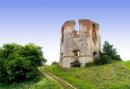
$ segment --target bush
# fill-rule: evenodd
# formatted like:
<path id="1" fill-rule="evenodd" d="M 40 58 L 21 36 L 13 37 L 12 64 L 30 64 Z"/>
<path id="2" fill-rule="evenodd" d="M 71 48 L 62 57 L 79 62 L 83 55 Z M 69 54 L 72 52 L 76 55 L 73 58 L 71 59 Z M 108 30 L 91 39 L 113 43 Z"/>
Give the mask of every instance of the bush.
<path id="1" fill-rule="evenodd" d="M 112 60 L 110 56 L 105 54 L 106 53 L 101 53 L 100 51 L 100 58 L 99 58 L 95 60 L 94 59 L 94 64 L 100 65 L 101 64 L 108 64 L 112 62 Z"/>
<path id="2" fill-rule="evenodd" d="M 107 64 L 111 63 L 112 60 L 110 56 L 103 53 L 100 53 L 100 63 L 103 64 Z"/>
<path id="3" fill-rule="evenodd" d="M 114 47 L 113 49 L 113 45 L 112 45 L 107 41 L 105 41 L 103 47 L 103 53 L 104 53 L 108 56 L 110 56 L 112 60 L 121 60 L 120 55 L 118 55 L 117 51 Z"/>
<path id="4" fill-rule="evenodd" d="M 102 64 L 100 63 L 101 57 L 101 53 L 100 51 L 99 55 L 100 56 L 94 59 L 94 64 Z"/>
<path id="5" fill-rule="evenodd" d="M 60 63 L 55 61 L 54 62 L 53 61 L 51 65 L 58 65 Z"/>
<path id="6" fill-rule="evenodd" d="M 86 67 L 90 67 L 94 65 L 94 63 L 92 62 L 88 62 L 90 63 L 86 63 L 85 66 Z"/>
<path id="7" fill-rule="evenodd" d="M 15 44 L 4 44 L 6 45 L 2 45 L 4 46 L 0 48 L 0 81 L 10 82 L 14 82 L 23 81 L 28 79 L 32 79 L 39 75 L 40 72 L 38 71 L 37 67 L 43 65 L 41 64 L 46 62 L 46 60 L 43 56 L 42 52 L 41 47 L 37 46 L 33 44 L 30 44 L 23 46 Z"/>
<path id="8" fill-rule="evenodd" d="M 113 49 L 113 45 L 110 45 L 108 41 L 105 41 L 103 46 L 103 50 L 104 51 L 100 52 L 100 58 L 95 60 L 94 61 L 95 64 L 107 64 L 112 62 L 112 60 L 119 60 L 120 61 L 121 60 L 120 55 L 118 55 L 117 51 L 114 47 Z"/>

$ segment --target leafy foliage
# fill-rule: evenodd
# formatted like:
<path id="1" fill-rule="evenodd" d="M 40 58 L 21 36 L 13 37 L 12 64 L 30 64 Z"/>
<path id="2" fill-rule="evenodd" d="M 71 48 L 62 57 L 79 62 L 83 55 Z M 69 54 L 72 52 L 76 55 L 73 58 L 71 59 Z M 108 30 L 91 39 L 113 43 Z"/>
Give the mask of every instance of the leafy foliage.
<path id="1" fill-rule="evenodd" d="M 114 47 L 113 49 L 113 45 L 112 45 L 107 41 L 105 41 L 103 47 L 102 51 L 103 50 L 104 51 L 100 52 L 100 59 L 94 60 L 94 63 L 97 64 L 108 64 L 112 62 L 112 60 L 119 60 L 120 61 L 121 60 L 120 55 L 118 55 L 117 51 Z"/>
<path id="2" fill-rule="evenodd" d="M 113 49 L 113 45 L 112 45 L 107 41 L 105 41 L 103 47 L 103 53 L 106 55 L 110 56 L 112 60 L 121 60 L 120 55 L 117 54 L 117 51 L 114 47 Z"/>
<path id="3" fill-rule="evenodd" d="M 112 60 L 110 56 L 103 53 L 100 53 L 101 60 L 100 58 L 99 62 L 100 60 L 100 64 L 107 64 L 111 63 Z"/>
<path id="4" fill-rule="evenodd" d="M 99 58 L 95 60 L 94 59 L 94 64 L 98 65 L 103 64 L 108 64 L 112 62 L 112 60 L 110 56 L 105 54 L 105 53 L 100 52 L 100 58 Z"/>
<path id="5" fill-rule="evenodd" d="M 42 48 L 33 44 L 29 44 L 24 46 L 19 45 L 12 43 L 14 44 L 8 44 L 2 45 L 4 46 L 0 48 L 0 81 L 13 82 L 22 81 L 28 79 L 32 79 L 36 77 L 39 73 L 38 69 L 37 68 L 37 67 L 43 65 L 41 64 L 46 62 L 46 60 L 43 56 L 43 54 L 41 49 Z"/>

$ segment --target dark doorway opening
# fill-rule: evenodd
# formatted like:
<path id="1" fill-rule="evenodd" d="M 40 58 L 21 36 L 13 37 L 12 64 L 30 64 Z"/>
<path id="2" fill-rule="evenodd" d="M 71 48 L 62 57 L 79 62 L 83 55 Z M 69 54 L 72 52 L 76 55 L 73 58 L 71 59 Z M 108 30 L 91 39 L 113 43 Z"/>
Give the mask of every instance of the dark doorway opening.
<path id="1" fill-rule="evenodd" d="M 81 63 L 77 60 L 75 61 L 70 64 L 72 68 L 73 67 L 80 67 L 81 65 Z"/>
<path id="2" fill-rule="evenodd" d="M 78 50 L 74 50 L 73 53 L 74 62 L 73 62 L 70 64 L 72 68 L 73 67 L 80 67 L 81 65 L 80 61 L 79 63 L 79 59 L 80 51 Z"/>

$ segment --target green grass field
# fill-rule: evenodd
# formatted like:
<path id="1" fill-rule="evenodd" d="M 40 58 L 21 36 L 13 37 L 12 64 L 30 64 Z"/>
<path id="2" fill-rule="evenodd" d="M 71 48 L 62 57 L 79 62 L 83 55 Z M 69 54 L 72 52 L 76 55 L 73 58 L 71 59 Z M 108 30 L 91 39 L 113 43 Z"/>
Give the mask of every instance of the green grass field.
<path id="1" fill-rule="evenodd" d="M 130 61 L 125 61 L 127 62 L 121 61 L 116 61 L 118 62 L 114 62 L 111 64 L 101 65 L 95 66 L 97 65 L 83 68 L 79 68 L 63 69 L 61 68 L 57 65 L 53 65 L 45 67 L 44 70 L 52 73 L 61 78 L 62 78 L 72 84 L 79 89 L 130 89 Z"/>
<path id="2" fill-rule="evenodd" d="M 0 89 L 61 89 L 59 85 L 55 83 L 54 83 L 46 78 L 40 78 L 42 79 L 36 82 L 34 81 L 36 80 L 32 81 L 28 81 L 20 83 L 14 83 L 10 85 L 8 84 L 3 83 L 5 84 L 1 83 L 0 84 Z"/>
<path id="3" fill-rule="evenodd" d="M 122 62 L 124 61 L 119 61 L 115 62 L 111 63 L 113 64 L 99 65 L 97 66 L 95 65 L 83 68 L 77 68 L 63 69 L 57 65 L 53 65 L 44 67 L 43 69 L 46 71 L 50 72 L 63 79 L 67 81 L 79 89 L 130 89 L 130 61 Z M 12 85 L 0 83 L 0 89 L 63 89 L 62 87 L 53 81 L 49 80 L 43 76 L 41 79 L 36 82 L 35 80 L 33 81 L 28 81 L 19 83 L 15 83 L 11 84 Z"/>

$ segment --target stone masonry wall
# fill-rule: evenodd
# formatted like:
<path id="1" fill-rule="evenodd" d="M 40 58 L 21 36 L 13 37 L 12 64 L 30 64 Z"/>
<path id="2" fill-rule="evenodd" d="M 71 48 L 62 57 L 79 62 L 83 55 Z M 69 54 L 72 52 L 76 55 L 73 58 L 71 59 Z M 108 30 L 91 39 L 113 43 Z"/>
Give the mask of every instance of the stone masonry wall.
<path id="1" fill-rule="evenodd" d="M 60 53 L 60 65 L 64 68 L 70 68 L 70 67 L 78 65 L 79 66 L 84 67 L 86 63 L 91 62 L 93 62 L 95 58 L 97 58 L 99 57 L 99 53 L 101 49 L 100 37 L 99 32 L 99 24 L 96 23 L 90 20 L 86 19 L 81 19 L 77 22 L 79 22 L 79 31 L 75 31 L 75 22 L 74 20 L 66 21 L 63 25 L 61 29 L 61 36 Z"/>

